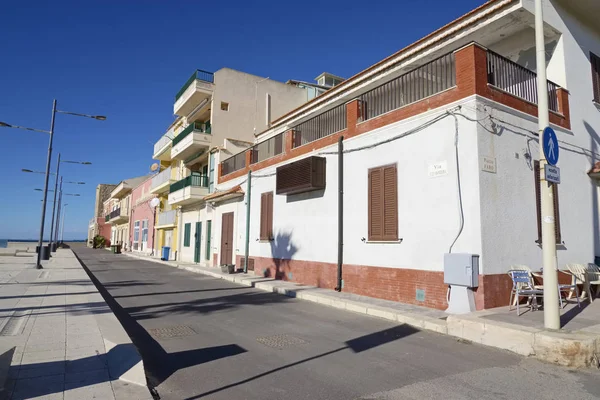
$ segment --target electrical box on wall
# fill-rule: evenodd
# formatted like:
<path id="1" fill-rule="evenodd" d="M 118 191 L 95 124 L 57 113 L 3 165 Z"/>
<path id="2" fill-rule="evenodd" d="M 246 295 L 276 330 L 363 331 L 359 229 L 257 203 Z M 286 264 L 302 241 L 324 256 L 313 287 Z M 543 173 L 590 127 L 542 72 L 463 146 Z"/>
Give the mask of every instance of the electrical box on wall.
<path id="1" fill-rule="evenodd" d="M 444 284 L 474 288 L 478 287 L 479 267 L 479 256 L 474 254 L 464 253 L 448 253 L 444 255 Z"/>

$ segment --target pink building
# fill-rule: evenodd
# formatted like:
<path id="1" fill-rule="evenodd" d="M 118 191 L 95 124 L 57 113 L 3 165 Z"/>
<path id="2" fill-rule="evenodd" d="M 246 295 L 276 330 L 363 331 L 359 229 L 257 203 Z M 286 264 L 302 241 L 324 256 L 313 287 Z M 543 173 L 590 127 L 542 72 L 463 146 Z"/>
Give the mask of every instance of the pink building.
<path id="1" fill-rule="evenodd" d="M 155 209 L 151 204 L 152 199 L 157 196 L 150 192 L 152 180 L 152 175 L 142 183 L 133 189 L 131 197 L 131 211 L 129 224 L 130 234 L 131 251 L 148 254 L 152 254 L 153 250 L 155 214 Z"/>

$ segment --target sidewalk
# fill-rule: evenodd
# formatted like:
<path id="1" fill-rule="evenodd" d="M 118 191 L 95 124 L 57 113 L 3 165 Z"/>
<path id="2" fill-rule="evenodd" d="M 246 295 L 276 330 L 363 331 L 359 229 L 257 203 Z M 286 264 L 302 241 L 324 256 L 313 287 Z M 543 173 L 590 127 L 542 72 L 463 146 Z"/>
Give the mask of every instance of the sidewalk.
<path id="1" fill-rule="evenodd" d="M 59 249 L 50 260 L 44 262 L 44 269 L 35 269 L 35 253 L 19 253 L 15 256 L 0 257 L 0 376 L 1 384 L 0 399 L 151 399 L 146 383 L 142 360 L 129 338 L 70 249 Z"/>
<path id="2" fill-rule="evenodd" d="M 518 317 L 515 310 L 509 312 L 507 307 L 477 312 L 465 315 L 449 315 L 443 311 L 362 296 L 257 276 L 253 274 L 224 274 L 217 268 L 182 262 L 162 261 L 153 257 L 123 253 L 127 256 L 156 262 L 240 284 L 349 311 L 386 319 L 470 341 L 510 351 L 525 356 L 531 356 L 546 362 L 572 367 L 599 367 L 600 347 L 600 299 L 590 305 L 586 300 L 580 310 L 574 310 L 572 304 L 562 312 L 565 329 L 558 331 L 550 331 L 543 328 L 543 312 L 539 311 Z"/>

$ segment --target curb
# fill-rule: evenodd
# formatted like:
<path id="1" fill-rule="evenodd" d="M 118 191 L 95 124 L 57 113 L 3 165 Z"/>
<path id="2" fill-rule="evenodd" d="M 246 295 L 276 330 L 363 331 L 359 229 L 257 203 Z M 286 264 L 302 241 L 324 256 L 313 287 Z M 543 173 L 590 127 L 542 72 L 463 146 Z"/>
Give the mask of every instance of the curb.
<path id="1" fill-rule="evenodd" d="M 505 350 L 524 356 L 533 357 L 542 361 L 567 367 L 581 368 L 592 367 L 600 368 L 600 324 L 575 332 L 553 331 L 496 321 L 482 319 L 489 311 L 477 312 L 477 315 L 449 315 L 436 310 L 424 311 L 430 315 L 405 311 L 401 303 L 391 306 L 377 299 L 372 300 L 383 305 L 362 302 L 357 295 L 343 296 L 330 290 L 246 274 L 237 274 L 231 275 L 192 266 L 175 262 L 168 262 L 146 256 L 122 253 L 126 256 L 167 265 L 171 267 L 226 280 L 238 284 L 332 307 L 401 323 L 480 344 Z M 358 299 L 349 299 L 344 297 L 354 297 Z"/>

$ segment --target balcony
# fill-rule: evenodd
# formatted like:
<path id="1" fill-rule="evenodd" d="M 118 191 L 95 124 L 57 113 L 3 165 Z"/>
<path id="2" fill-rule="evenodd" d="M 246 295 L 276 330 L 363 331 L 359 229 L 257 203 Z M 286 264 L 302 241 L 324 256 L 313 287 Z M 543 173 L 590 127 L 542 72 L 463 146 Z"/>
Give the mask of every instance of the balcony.
<path id="1" fill-rule="evenodd" d="M 158 219 L 157 226 L 155 227 L 159 228 L 174 227 L 176 224 L 176 219 L 177 215 L 176 210 L 172 210 L 164 212 L 158 214 Z"/>
<path id="2" fill-rule="evenodd" d="M 214 89 L 214 74 L 210 72 L 200 70 L 196 70 L 175 96 L 174 110 L 174 114 L 181 116 L 188 116 L 202 101 L 210 98 Z"/>
<path id="3" fill-rule="evenodd" d="M 114 210 L 111 213 L 105 217 L 106 218 L 106 222 L 108 222 L 112 224 L 118 224 L 127 222 L 129 218 L 128 211 L 126 208 L 118 208 Z"/>
<path id="4" fill-rule="evenodd" d="M 185 205 L 200 201 L 209 194 L 208 183 L 208 176 L 191 175 L 175 183 L 170 186 L 170 192 L 168 198 L 168 203 L 171 205 L 179 205 L 177 206 Z"/>
<path id="5" fill-rule="evenodd" d="M 210 134 L 211 132 L 211 124 L 194 122 L 178 134 L 172 141 L 171 158 L 173 159 L 184 160 L 196 153 L 202 150 L 208 149 L 210 146 L 212 138 Z"/>
<path id="6" fill-rule="evenodd" d="M 153 159 L 165 161 L 171 161 L 171 152 L 170 152 L 172 145 L 172 140 L 174 136 L 174 131 L 171 129 L 165 133 L 154 145 Z"/>
<path id="7" fill-rule="evenodd" d="M 169 191 L 170 185 L 175 182 L 175 179 L 172 179 L 172 168 L 170 167 L 163 171 L 153 177 L 152 180 L 150 192 L 153 194 L 161 194 Z"/>

